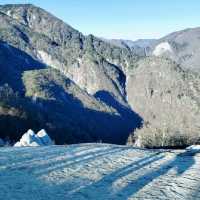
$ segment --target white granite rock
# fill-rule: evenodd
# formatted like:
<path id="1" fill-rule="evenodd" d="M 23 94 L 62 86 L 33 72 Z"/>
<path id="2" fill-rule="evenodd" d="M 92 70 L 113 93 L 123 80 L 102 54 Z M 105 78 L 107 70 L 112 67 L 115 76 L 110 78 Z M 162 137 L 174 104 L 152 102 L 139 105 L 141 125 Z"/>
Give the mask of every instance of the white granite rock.
<path id="1" fill-rule="evenodd" d="M 44 129 L 43 129 L 37 133 L 37 135 L 30 129 L 21 137 L 20 141 L 19 141 L 13 146 L 17 147 L 30 146 L 36 147 L 34 146 L 43 146 L 52 145 L 53 143 L 51 139 L 48 135 Z"/>
<path id="2" fill-rule="evenodd" d="M 44 129 L 40 130 L 37 134 L 37 136 L 43 144 L 44 145 L 53 145 L 53 143 L 51 139 L 48 135 L 46 131 Z"/>

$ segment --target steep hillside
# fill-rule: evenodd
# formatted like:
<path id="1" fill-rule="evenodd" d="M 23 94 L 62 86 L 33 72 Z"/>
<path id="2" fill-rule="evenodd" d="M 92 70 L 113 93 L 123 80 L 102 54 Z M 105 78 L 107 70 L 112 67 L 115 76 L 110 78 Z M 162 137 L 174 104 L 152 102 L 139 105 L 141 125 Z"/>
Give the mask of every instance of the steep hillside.
<path id="1" fill-rule="evenodd" d="M 112 95 L 122 102 L 124 102 L 124 96 L 125 92 L 124 88 L 125 82 L 125 67 L 136 59 L 128 50 L 119 48 L 111 45 L 91 35 L 87 37 L 84 36 L 79 32 L 49 13 L 40 8 L 30 5 L 7 5 L 0 7 L 0 11 L 9 16 L 16 22 L 12 23 L 22 23 L 27 29 L 26 34 L 30 40 L 29 43 L 33 48 L 38 59 L 48 65 L 58 69 L 70 78 L 82 88 L 87 90 L 90 94 L 94 94 L 98 91 L 102 90 L 106 90 Z M 38 35 L 45 37 L 38 41 L 32 41 L 32 38 Z M 28 31 L 34 31 L 33 37 Z M 20 29 L 22 24 L 15 25 Z M 98 81 L 97 77 L 101 77 L 102 81 Z M 51 40 L 48 42 L 44 40 Z"/>
<path id="2" fill-rule="evenodd" d="M 18 140 L 28 126 L 33 129 L 46 128 L 56 142 L 60 144 L 88 141 L 103 141 L 117 143 L 125 143 L 129 133 L 141 124 L 142 118 L 131 110 L 126 100 L 126 92 L 125 88 L 126 78 L 126 71 L 127 65 L 134 63 L 137 58 L 127 50 L 116 47 L 106 43 L 91 35 L 87 37 L 47 12 L 40 8 L 27 4 L 29 5 L 10 5 L 0 6 L 0 57 L 1 61 L 0 76 L 0 83 L 3 91 L 1 101 L 4 105 L 2 113 L 1 124 L 0 130 L 4 131 L 4 124 L 12 125 L 7 133 L 0 132 L 0 137 L 4 137 L 8 136 L 12 140 Z M 8 113 L 13 107 L 19 111 L 17 113 L 26 113 L 24 118 L 17 114 L 15 115 L 17 125 L 12 120 L 13 116 Z M 18 101 L 10 103 L 11 99 L 6 98 L 7 85 L 4 84 L 8 84 L 9 91 L 17 98 Z M 29 117 L 30 112 L 37 113 L 37 118 Z M 9 108 L 3 113 L 5 105 Z"/>
<path id="3" fill-rule="evenodd" d="M 200 75 L 189 71 L 185 71 L 178 65 L 174 62 L 168 59 L 162 58 L 149 57 L 139 61 L 136 65 L 135 69 L 130 70 L 127 80 L 127 88 L 128 100 L 134 110 L 142 116 L 144 120 L 144 127 L 137 133 L 139 137 L 143 137 L 144 142 L 144 146 L 186 146 L 192 143 L 199 143 L 200 139 L 200 128 L 199 126 L 200 114 L 199 110 L 200 106 Z"/>

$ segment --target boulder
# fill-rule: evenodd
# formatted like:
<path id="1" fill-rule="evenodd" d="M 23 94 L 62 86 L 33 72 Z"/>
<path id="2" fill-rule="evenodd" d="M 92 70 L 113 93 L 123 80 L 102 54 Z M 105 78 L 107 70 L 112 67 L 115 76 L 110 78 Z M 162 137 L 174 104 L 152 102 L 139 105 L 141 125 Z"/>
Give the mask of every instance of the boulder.
<path id="1" fill-rule="evenodd" d="M 13 146 L 17 147 L 30 146 L 34 147 L 39 146 L 43 146 L 52 145 L 53 143 L 51 139 L 48 135 L 44 129 L 43 129 L 37 133 L 37 135 L 35 134 L 33 130 L 29 129 L 21 138 L 20 141 L 19 141 Z"/>
<path id="2" fill-rule="evenodd" d="M 20 140 L 20 142 L 22 145 L 23 146 L 42 146 L 42 142 L 40 140 L 37 136 L 36 134 L 35 136 L 34 130 L 33 132 L 30 128 L 22 137 Z M 37 144 L 39 145 L 36 145 Z"/>
<path id="3" fill-rule="evenodd" d="M 38 139 L 39 138 L 43 145 L 53 145 L 53 141 L 51 139 L 48 135 L 46 131 L 44 129 L 40 130 L 37 134 Z"/>
<path id="4" fill-rule="evenodd" d="M 192 145 L 188 147 L 187 146 L 186 150 L 191 152 L 200 153 L 200 145 Z"/>
<path id="5" fill-rule="evenodd" d="M 21 147 L 22 146 L 20 142 L 16 142 L 14 145 L 14 147 Z"/>

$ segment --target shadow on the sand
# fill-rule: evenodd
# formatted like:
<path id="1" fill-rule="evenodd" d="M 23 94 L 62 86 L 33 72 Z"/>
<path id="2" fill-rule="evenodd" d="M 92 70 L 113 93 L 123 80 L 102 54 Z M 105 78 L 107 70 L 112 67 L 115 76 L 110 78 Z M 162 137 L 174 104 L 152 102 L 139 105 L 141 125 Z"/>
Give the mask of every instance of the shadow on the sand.
<path id="1" fill-rule="evenodd" d="M 161 176 L 165 176 L 172 169 L 176 170 L 176 175 L 179 176 L 183 174 L 195 164 L 194 154 L 191 154 L 187 152 L 180 153 L 175 156 L 171 160 L 165 159 L 166 151 L 151 151 L 150 155 L 134 161 L 122 167 L 113 166 L 109 166 L 109 170 L 103 167 L 99 166 L 96 172 L 95 168 L 93 172 L 104 173 L 103 177 L 94 183 L 93 175 L 91 173 L 89 178 L 83 174 L 79 178 L 76 174 L 66 174 L 69 169 L 69 173 L 72 169 L 80 171 L 77 174 L 81 174 L 81 167 L 84 173 L 86 172 L 84 167 L 88 167 L 90 165 L 97 166 L 99 165 L 94 163 L 101 159 L 103 159 L 115 154 L 122 152 L 121 157 L 128 148 L 130 147 L 121 147 L 115 146 L 102 149 L 98 148 L 94 151 L 88 151 L 86 146 L 86 152 L 82 151 L 74 151 L 75 155 L 72 157 L 65 157 L 64 152 L 60 154 L 63 158 L 56 160 L 56 154 L 59 158 L 57 151 L 55 156 L 55 158 L 52 151 L 50 157 L 45 157 L 43 152 L 38 152 L 39 158 L 44 156 L 44 162 L 38 163 L 33 160 L 33 166 L 28 165 L 21 168 L 16 166 L 11 169 L 2 168 L 0 171 L 0 189 L 2 186 L 5 191 L 7 190 L 1 183 L 13 176 L 16 176 L 18 185 L 24 193 L 30 193 L 33 183 L 35 188 L 40 187 L 39 190 L 44 198 L 44 196 L 46 191 L 54 191 L 48 193 L 46 197 L 50 200 L 53 199 L 51 195 L 55 196 L 55 199 L 62 200 L 66 198 L 71 200 L 83 198 L 90 199 L 114 199 L 125 200 L 135 196 L 134 195 L 146 186 L 150 184 Z M 40 177 L 45 177 L 52 179 L 50 174 L 55 172 L 57 173 L 58 177 L 55 177 L 51 180 L 46 182 Z M 31 193 L 29 198 L 33 198 L 41 199 L 38 193 Z M 31 180 L 27 181 L 25 177 L 30 175 Z M 114 187 L 116 183 L 121 184 L 118 188 Z M 18 187 L 11 185 L 14 188 L 17 193 Z M 52 160 L 49 162 L 45 162 L 45 158 Z M 195 196 L 198 196 L 199 192 L 197 188 Z M 10 178 L 8 186 L 13 183 Z M 54 178 L 59 179 L 55 182 Z M 29 188 L 25 185 L 30 184 Z M 10 196 L 14 195 L 13 191 Z M 126 181 L 122 182 L 124 178 Z"/>
<path id="2" fill-rule="evenodd" d="M 163 159 L 164 155 L 158 152 L 132 163 L 105 176 L 100 180 L 85 187 L 81 189 L 76 193 L 72 194 L 71 199 L 76 199 L 78 194 L 87 194 L 89 199 L 95 198 L 95 195 L 99 195 L 102 194 L 102 196 L 96 199 L 116 199 L 125 200 L 130 197 L 134 197 L 134 193 L 135 194 L 153 181 L 169 172 L 169 170 L 174 169 L 176 170 L 178 176 L 182 174 L 190 168 L 195 162 L 194 157 L 186 152 L 178 154 L 174 159 L 168 162 L 163 164 L 158 168 L 155 169 L 153 168 L 149 171 L 141 176 L 140 176 L 132 181 L 129 181 L 128 185 L 124 187 L 114 191 L 113 186 L 114 183 L 119 180 L 122 179 L 138 170 L 142 170 L 142 168 L 147 167 L 151 168 L 151 166 L 153 163 Z M 90 192 L 94 190 L 96 192 Z"/>

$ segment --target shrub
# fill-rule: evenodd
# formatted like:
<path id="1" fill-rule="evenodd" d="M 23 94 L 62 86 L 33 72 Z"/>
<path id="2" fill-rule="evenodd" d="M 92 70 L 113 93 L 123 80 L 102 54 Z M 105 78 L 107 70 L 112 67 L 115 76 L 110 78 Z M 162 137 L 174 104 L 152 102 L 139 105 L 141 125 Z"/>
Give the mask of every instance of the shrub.
<path id="1" fill-rule="evenodd" d="M 140 147 L 151 148 L 184 148 L 191 145 L 200 143 L 200 130 L 198 130 L 198 127 L 194 128 L 189 131 L 183 130 L 177 129 L 179 128 L 169 127 L 165 128 L 164 126 L 163 128 L 152 126 L 154 125 L 148 125 L 150 126 L 143 125 L 143 128 L 139 129 L 137 129 L 134 133 L 129 136 L 127 143 L 128 145 L 132 145 Z"/>

